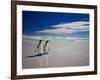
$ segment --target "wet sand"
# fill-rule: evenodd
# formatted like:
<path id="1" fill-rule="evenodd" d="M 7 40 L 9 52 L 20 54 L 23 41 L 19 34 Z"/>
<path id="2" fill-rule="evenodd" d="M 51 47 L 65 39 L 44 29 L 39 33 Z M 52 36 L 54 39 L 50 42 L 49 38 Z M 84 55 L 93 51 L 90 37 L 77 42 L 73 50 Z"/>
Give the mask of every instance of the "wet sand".
<path id="1" fill-rule="evenodd" d="M 85 40 L 67 40 L 65 41 L 66 40 L 60 41 L 50 41 L 48 45 L 49 45 L 49 50 L 48 55 L 45 55 L 33 57 L 29 57 L 27 56 L 32 56 L 37 54 L 36 52 L 35 54 L 35 49 L 39 41 L 40 40 L 35 40 L 27 39 L 23 38 L 22 41 L 22 67 L 23 69 L 36 68 L 43 68 L 58 67 L 69 67 L 70 65 L 70 67 L 74 66 L 72 67 L 77 66 L 88 66 L 89 64 L 89 42 Z"/>

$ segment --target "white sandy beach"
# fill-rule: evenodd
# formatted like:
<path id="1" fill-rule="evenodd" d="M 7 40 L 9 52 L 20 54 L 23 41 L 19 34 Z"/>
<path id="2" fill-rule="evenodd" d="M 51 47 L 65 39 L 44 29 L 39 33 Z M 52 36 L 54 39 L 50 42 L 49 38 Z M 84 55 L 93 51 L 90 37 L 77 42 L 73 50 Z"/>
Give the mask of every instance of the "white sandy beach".
<path id="1" fill-rule="evenodd" d="M 38 40 L 34 40 L 28 39 L 23 38 L 22 43 L 22 67 L 23 69 L 34 68 L 42 68 L 57 67 L 67 67 L 71 66 L 69 67 L 76 66 L 85 66 L 89 65 L 89 44 L 88 40 L 71 40 L 55 41 L 50 41 L 49 44 L 49 54 L 47 55 L 32 57 L 28 57 L 26 56 L 31 56 L 36 54 L 38 54 L 34 52 L 36 47 L 38 43 Z"/>

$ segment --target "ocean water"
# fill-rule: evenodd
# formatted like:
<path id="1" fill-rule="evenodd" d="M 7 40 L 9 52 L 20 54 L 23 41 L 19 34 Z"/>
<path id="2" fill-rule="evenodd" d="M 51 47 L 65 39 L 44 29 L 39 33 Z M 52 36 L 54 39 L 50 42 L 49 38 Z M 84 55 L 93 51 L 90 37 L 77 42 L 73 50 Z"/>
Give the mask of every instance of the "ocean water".
<path id="1" fill-rule="evenodd" d="M 81 40 L 84 41 L 82 40 L 88 41 L 90 39 L 88 38 L 83 38 L 75 37 L 71 37 L 65 36 L 67 37 L 61 36 L 35 36 L 23 35 L 23 38 L 33 40 L 31 39 L 42 40 L 46 40 L 55 41 L 59 41 L 63 40 L 61 41 L 67 40 L 65 41 L 76 40 Z"/>

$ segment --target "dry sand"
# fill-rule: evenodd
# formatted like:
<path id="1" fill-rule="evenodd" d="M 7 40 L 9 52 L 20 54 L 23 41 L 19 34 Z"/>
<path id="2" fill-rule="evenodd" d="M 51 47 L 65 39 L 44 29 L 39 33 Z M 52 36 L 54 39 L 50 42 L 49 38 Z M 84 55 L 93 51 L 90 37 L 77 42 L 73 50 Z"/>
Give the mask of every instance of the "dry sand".
<path id="1" fill-rule="evenodd" d="M 37 54 L 37 53 L 34 52 L 37 45 L 39 41 L 37 40 L 32 40 L 23 38 L 22 43 L 22 67 L 23 69 L 32 68 L 42 68 L 57 67 L 67 67 L 72 66 L 70 67 L 75 66 L 85 66 L 89 65 L 89 44 L 88 40 L 76 40 L 70 41 L 72 40 L 60 41 L 50 41 L 49 44 L 49 54 L 47 55 L 32 57 L 27 57 L 30 56 Z"/>

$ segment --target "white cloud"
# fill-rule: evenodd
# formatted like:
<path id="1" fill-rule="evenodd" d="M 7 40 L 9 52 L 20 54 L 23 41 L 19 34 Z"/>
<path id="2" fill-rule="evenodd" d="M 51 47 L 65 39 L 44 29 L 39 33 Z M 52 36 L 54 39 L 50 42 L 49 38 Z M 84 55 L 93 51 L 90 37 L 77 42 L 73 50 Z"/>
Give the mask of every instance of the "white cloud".
<path id="1" fill-rule="evenodd" d="M 64 33 L 68 34 L 72 33 L 79 32 L 89 31 L 89 22 L 87 21 L 79 21 L 75 22 L 71 22 L 67 23 L 69 22 L 55 25 L 51 26 L 55 29 L 46 29 L 44 30 L 38 31 L 35 33 L 46 33 L 50 34 L 48 33 L 60 34 L 64 34 Z"/>

